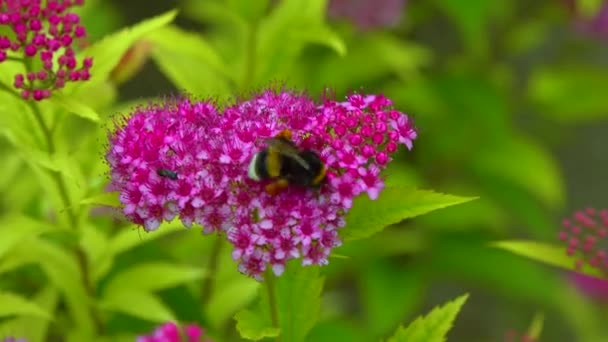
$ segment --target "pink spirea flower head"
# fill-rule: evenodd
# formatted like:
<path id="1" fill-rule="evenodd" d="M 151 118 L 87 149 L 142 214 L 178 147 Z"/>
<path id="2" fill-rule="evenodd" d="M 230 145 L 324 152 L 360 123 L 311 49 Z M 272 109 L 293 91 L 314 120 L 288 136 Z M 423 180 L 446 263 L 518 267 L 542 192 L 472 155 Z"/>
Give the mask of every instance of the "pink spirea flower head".
<path id="1" fill-rule="evenodd" d="M 328 12 L 330 17 L 338 19 L 346 19 L 352 22 L 359 30 L 368 30 L 378 28 L 394 27 L 398 24 L 402 16 L 406 2 L 406 0 L 330 0 L 328 6 Z"/>
<path id="2" fill-rule="evenodd" d="M 408 116 L 393 109 L 389 100 L 379 95 L 351 95 L 343 102 L 327 100 L 319 106 L 303 94 L 267 91 L 227 108 L 220 114 L 208 103 L 184 100 L 138 110 L 111 135 L 107 159 L 111 167 L 113 185 L 122 191 L 120 197 L 126 217 L 150 230 L 156 229 L 161 222 L 178 216 L 188 227 L 194 222 L 203 225 L 205 233 L 224 232 L 234 247 L 232 255 L 239 263 L 240 271 L 259 280 L 269 266 L 276 275 L 280 275 L 289 259 L 301 258 L 303 265 L 325 265 L 332 249 L 341 244 L 337 230 L 345 225 L 345 215 L 351 207 L 354 198 L 363 193 L 375 200 L 385 185 L 379 173 L 387 165 L 396 149 L 390 146 L 402 144 L 411 149 L 416 133 Z M 317 152 L 328 168 L 326 182 L 317 189 L 289 186 L 278 194 L 268 194 L 264 189 L 268 182 L 259 182 L 248 178 L 248 166 L 254 155 L 265 147 L 265 141 L 288 129 L 296 146 Z M 157 170 L 171 170 L 177 177 L 161 176 Z"/>
<path id="3" fill-rule="evenodd" d="M 8 337 L 6 337 L 1 340 L 4 342 L 26 342 L 28 341 L 24 338 Z"/>
<path id="4" fill-rule="evenodd" d="M 575 269 L 579 270 L 586 264 L 600 271 L 605 274 L 608 274 L 608 246 L 606 243 L 608 240 L 608 210 L 605 209 L 599 210 L 592 208 L 588 208 L 584 210 L 576 211 L 571 218 L 564 219 L 562 223 L 563 228 L 558 235 L 559 240 L 567 245 L 566 253 L 575 259 L 574 264 Z"/>
<path id="5" fill-rule="evenodd" d="M 79 65 L 72 47 L 73 42 L 86 36 L 86 29 L 81 25 L 79 15 L 69 11 L 71 7 L 83 4 L 83 0 L 42 1 L 38 0 L 5 0 L 0 2 L 0 26 L 7 26 L 10 31 L 8 35 L 0 35 L 0 62 L 6 61 L 9 56 L 24 59 L 35 59 L 40 63 L 28 63 L 34 65 L 40 65 L 40 70 L 28 70 L 26 74 L 20 73 L 15 75 L 14 87 L 19 90 L 23 98 L 39 101 L 51 96 L 52 91 L 62 88 L 68 82 L 85 81 L 90 78 L 91 58 L 85 58 Z"/>
<path id="6" fill-rule="evenodd" d="M 135 342 L 211 342 L 210 338 L 205 338 L 204 329 L 195 324 L 186 325 L 182 327 L 173 322 L 168 322 L 156 328 L 151 334 L 138 336 Z"/>

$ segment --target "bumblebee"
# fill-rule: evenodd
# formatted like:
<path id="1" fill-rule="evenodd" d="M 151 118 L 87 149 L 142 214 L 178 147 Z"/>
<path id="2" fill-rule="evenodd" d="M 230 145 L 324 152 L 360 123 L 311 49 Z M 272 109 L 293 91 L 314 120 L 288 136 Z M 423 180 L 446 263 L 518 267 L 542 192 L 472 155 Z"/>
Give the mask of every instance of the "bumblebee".
<path id="1" fill-rule="evenodd" d="M 177 180 L 178 178 L 178 174 L 174 171 L 167 169 L 162 169 L 162 168 L 157 170 L 157 174 L 162 177 L 168 178 L 172 180 Z"/>
<path id="2" fill-rule="evenodd" d="M 291 131 L 285 130 L 274 137 L 266 140 L 266 148 L 256 153 L 253 157 L 249 165 L 248 174 L 250 178 L 257 181 L 272 180 L 272 182 L 265 187 L 266 192 L 272 195 L 277 194 L 289 185 L 294 185 L 309 188 L 317 188 L 326 180 L 326 166 L 315 152 L 310 150 L 301 150 L 295 145 L 291 139 Z"/>

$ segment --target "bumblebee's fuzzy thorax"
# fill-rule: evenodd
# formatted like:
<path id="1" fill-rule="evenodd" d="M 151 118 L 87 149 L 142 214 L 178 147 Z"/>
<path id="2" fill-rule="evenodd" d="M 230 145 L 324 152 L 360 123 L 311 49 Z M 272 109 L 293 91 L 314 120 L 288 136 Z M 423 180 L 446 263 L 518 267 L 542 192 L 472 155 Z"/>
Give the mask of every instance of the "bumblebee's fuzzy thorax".
<path id="1" fill-rule="evenodd" d="M 290 185 L 295 185 L 303 187 L 314 188 L 319 187 L 326 180 L 326 167 L 318 155 L 314 152 L 310 150 L 301 150 L 297 148 L 295 144 L 282 133 L 276 137 L 268 140 L 268 144 L 266 148 L 256 153 L 252 158 L 248 168 L 248 177 L 256 181 L 272 180 L 276 181 L 267 186 L 266 191 L 273 194 L 278 193 L 281 189 Z"/>

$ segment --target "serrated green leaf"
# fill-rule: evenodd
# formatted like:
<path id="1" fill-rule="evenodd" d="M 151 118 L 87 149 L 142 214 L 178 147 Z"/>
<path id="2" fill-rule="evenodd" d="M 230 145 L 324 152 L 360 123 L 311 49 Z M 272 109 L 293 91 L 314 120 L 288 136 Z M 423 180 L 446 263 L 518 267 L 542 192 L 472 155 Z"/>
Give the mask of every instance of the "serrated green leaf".
<path id="1" fill-rule="evenodd" d="M 91 121 L 97 123 L 100 121 L 100 117 L 98 113 L 92 108 L 88 105 L 73 98 L 74 97 L 63 96 L 59 94 L 54 94 L 49 100 L 50 102 L 66 111 L 67 113 L 76 115 L 83 118 Z"/>
<path id="2" fill-rule="evenodd" d="M 456 317 L 461 308 L 468 298 L 468 295 L 463 295 L 448 303 L 441 307 L 436 307 L 427 315 L 423 317 L 419 317 L 406 328 L 400 326 L 393 336 L 387 342 L 441 342 L 446 341 L 446 335 L 451 328 Z"/>
<path id="3" fill-rule="evenodd" d="M 114 292 L 131 291 L 135 292 L 139 291 L 146 292 L 160 290 L 177 286 L 177 285 L 202 278 L 206 274 L 202 269 L 184 266 L 176 264 L 158 262 L 154 263 L 140 264 L 129 268 L 119 273 L 110 280 L 104 292 L 106 296 L 112 296 Z"/>
<path id="4" fill-rule="evenodd" d="M 52 319 L 50 313 L 46 311 L 38 305 L 31 301 L 16 294 L 7 292 L 0 292 L 0 317 L 17 316 L 25 315 L 36 316 L 48 319 Z"/>
<path id="5" fill-rule="evenodd" d="M 280 333 L 280 329 L 272 326 L 272 324 L 267 316 L 261 316 L 259 311 L 242 310 L 235 315 L 236 327 L 241 337 L 245 338 L 245 339 L 257 341 L 269 337 L 277 337 Z"/>
<path id="6" fill-rule="evenodd" d="M 106 37 L 100 41 L 88 47 L 81 52 L 78 56 L 92 57 L 94 61 L 93 65 L 90 71 L 91 77 L 88 82 L 84 82 L 78 87 L 83 87 L 90 86 L 98 82 L 106 81 L 110 73 L 120 60 L 124 54 L 135 41 L 144 35 L 169 23 L 174 19 L 177 14 L 176 9 L 163 14 L 143 21 L 133 26 L 112 34 Z"/>
<path id="7" fill-rule="evenodd" d="M 24 241 L 25 239 L 45 233 L 53 229 L 52 225 L 45 222 L 41 222 L 21 215 L 10 215 L 0 219 L 0 240 L 0 258 L 1 258 L 14 247 Z"/>
<path id="8" fill-rule="evenodd" d="M 113 293 L 111 297 L 108 297 L 101 300 L 100 304 L 104 309 L 112 311 L 119 312 L 131 315 L 135 317 L 150 321 L 159 323 L 163 323 L 169 321 L 175 321 L 176 317 L 171 311 L 158 297 L 153 294 L 144 292 L 131 292 L 125 291 L 123 292 Z"/>
<path id="9" fill-rule="evenodd" d="M 152 57 L 164 74 L 180 89 L 198 96 L 214 96 L 227 94 L 229 89 L 226 77 L 230 74 L 224 63 L 214 49 L 198 34 L 185 31 L 173 25 L 156 30 L 145 37 L 154 44 Z"/>
<path id="10" fill-rule="evenodd" d="M 273 326 L 269 310 L 268 283 L 267 278 L 260 291 L 260 299 L 252 310 L 243 310 L 236 314 L 237 328 L 242 337 L 255 340 L 265 337 L 271 337 L 280 332 L 281 340 L 298 342 L 303 341 L 318 319 L 321 305 L 321 293 L 324 281 L 323 277 L 320 277 L 318 267 L 302 267 L 299 263 L 289 262 L 285 272 L 281 277 L 270 280 L 276 283 L 276 298 L 279 328 Z M 275 277 L 267 273 L 266 277 Z"/>
<path id="11" fill-rule="evenodd" d="M 101 205 L 115 207 L 119 207 L 121 204 L 119 200 L 119 192 L 104 192 L 102 193 L 85 198 L 80 201 L 80 205 Z"/>
<path id="12" fill-rule="evenodd" d="M 395 224 L 405 219 L 421 215 L 442 208 L 467 202 L 477 198 L 471 197 L 463 197 L 438 193 L 426 190 L 420 190 L 395 186 L 384 189 L 378 199 L 372 201 L 364 194 L 355 199 L 352 208 L 346 217 L 347 224 L 345 228 L 340 231 L 342 237 L 346 240 L 351 240 L 365 238 L 370 236 L 380 231 L 391 224 Z"/>
<path id="13" fill-rule="evenodd" d="M 522 256 L 544 263 L 573 271 L 574 269 L 574 259 L 570 257 L 566 254 L 566 248 L 562 246 L 533 241 L 515 240 L 510 240 L 508 241 L 501 241 L 490 243 L 491 246 L 503 249 L 516 254 Z M 603 277 L 600 271 L 586 264 L 585 263 L 579 272 L 592 276 L 599 277 Z"/>

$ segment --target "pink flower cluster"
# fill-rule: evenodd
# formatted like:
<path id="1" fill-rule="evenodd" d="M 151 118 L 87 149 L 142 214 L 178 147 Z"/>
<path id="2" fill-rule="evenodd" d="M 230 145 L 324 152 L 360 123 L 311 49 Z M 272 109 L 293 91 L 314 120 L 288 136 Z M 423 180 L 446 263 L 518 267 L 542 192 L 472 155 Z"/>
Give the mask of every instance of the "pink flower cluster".
<path id="1" fill-rule="evenodd" d="M 27 342 L 27 340 L 23 338 L 7 337 L 6 337 L 1 341 L 6 342 Z"/>
<path id="2" fill-rule="evenodd" d="M 148 335 L 138 336 L 135 342 L 210 342 L 211 340 L 207 338 L 204 338 L 204 329 L 194 324 L 187 325 L 181 328 L 175 323 L 169 322 L 157 327 L 152 334 Z"/>
<path id="3" fill-rule="evenodd" d="M 559 233 L 559 239 L 567 244 L 567 254 L 575 258 L 575 269 L 580 270 L 586 264 L 601 271 L 602 272 L 608 274 L 608 251 L 606 243 L 608 235 L 608 209 L 597 210 L 592 208 L 587 209 L 575 212 L 572 218 L 564 219 L 562 224 L 563 228 Z"/>
<path id="4" fill-rule="evenodd" d="M 328 13 L 330 17 L 337 18 L 341 18 L 349 20 L 361 30 L 365 30 L 379 28 L 395 27 L 401 19 L 406 4 L 406 0 L 330 0 L 328 6 Z"/>
<path id="5" fill-rule="evenodd" d="M 416 133 L 408 116 L 391 108 L 391 101 L 380 95 L 350 95 L 345 102 L 327 100 L 319 106 L 305 96 L 291 92 L 268 91 L 227 108 L 220 114 L 210 102 L 194 102 L 184 99 L 137 110 L 110 135 L 110 147 L 106 158 L 111 168 L 112 185 L 121 191 L 120 199 L 127 217 L 147 230 L 155 230 L 163 220 L 170 220 L 178 216 L 187 227 L 194 222 L 203 226 L 205 233 L 217 232 L 226 233 L 228 240 L 234 245 L 233 258 L 238 261 L 241 272 L 259 279 L 269 265 L 277 276 L 282 274 L 286 261 L 301 257 L 303 265 L 325 264 L 332 249 L 340 244 L 337 230 L 345 225 L 345 217 L 355 197 L 365 192 L 375 200 L 384 186 L 380 173 L 401 143 L 411 149 Z M 285 130 L 292 132 L 292 140 L 298 148 L 316 151 L 327 166 L 327 181 L 317 189 L 289 186 L 279 194 L 271 195 L 263 191 L 267 182 L 258 182 L 248 178 L 248 166 L 255 153 L 265 148 L 265 140 Z"/>
<path id="6" fill-rule="evenodd" d="M 25 73 L 15 74 L 13 86 L 21 91 L 22 98 L 39 101 L 51 96 L 52 91 L 63 87 L 68 82 L 85 81 L 90 78 L 91 58 L 85 58 L 79 68 L 72 45 L 74 40 L 86 37 L 86 30 L 80 23 L 79 16 L 68 10 L 74 6 L 83 4 L 84 0 L 49 0 L 43 5 L 41 0 L 0 0 L 0 26 L 8 26 L 11 30 L 10 35 L 0 35 L 0 63 L 11 57 L 23 61 L 25 65 L 40 65 L 40 70 L 29 70 Z M 26 63 L 25 59 L 36 59 L 41 62 Z"/>

